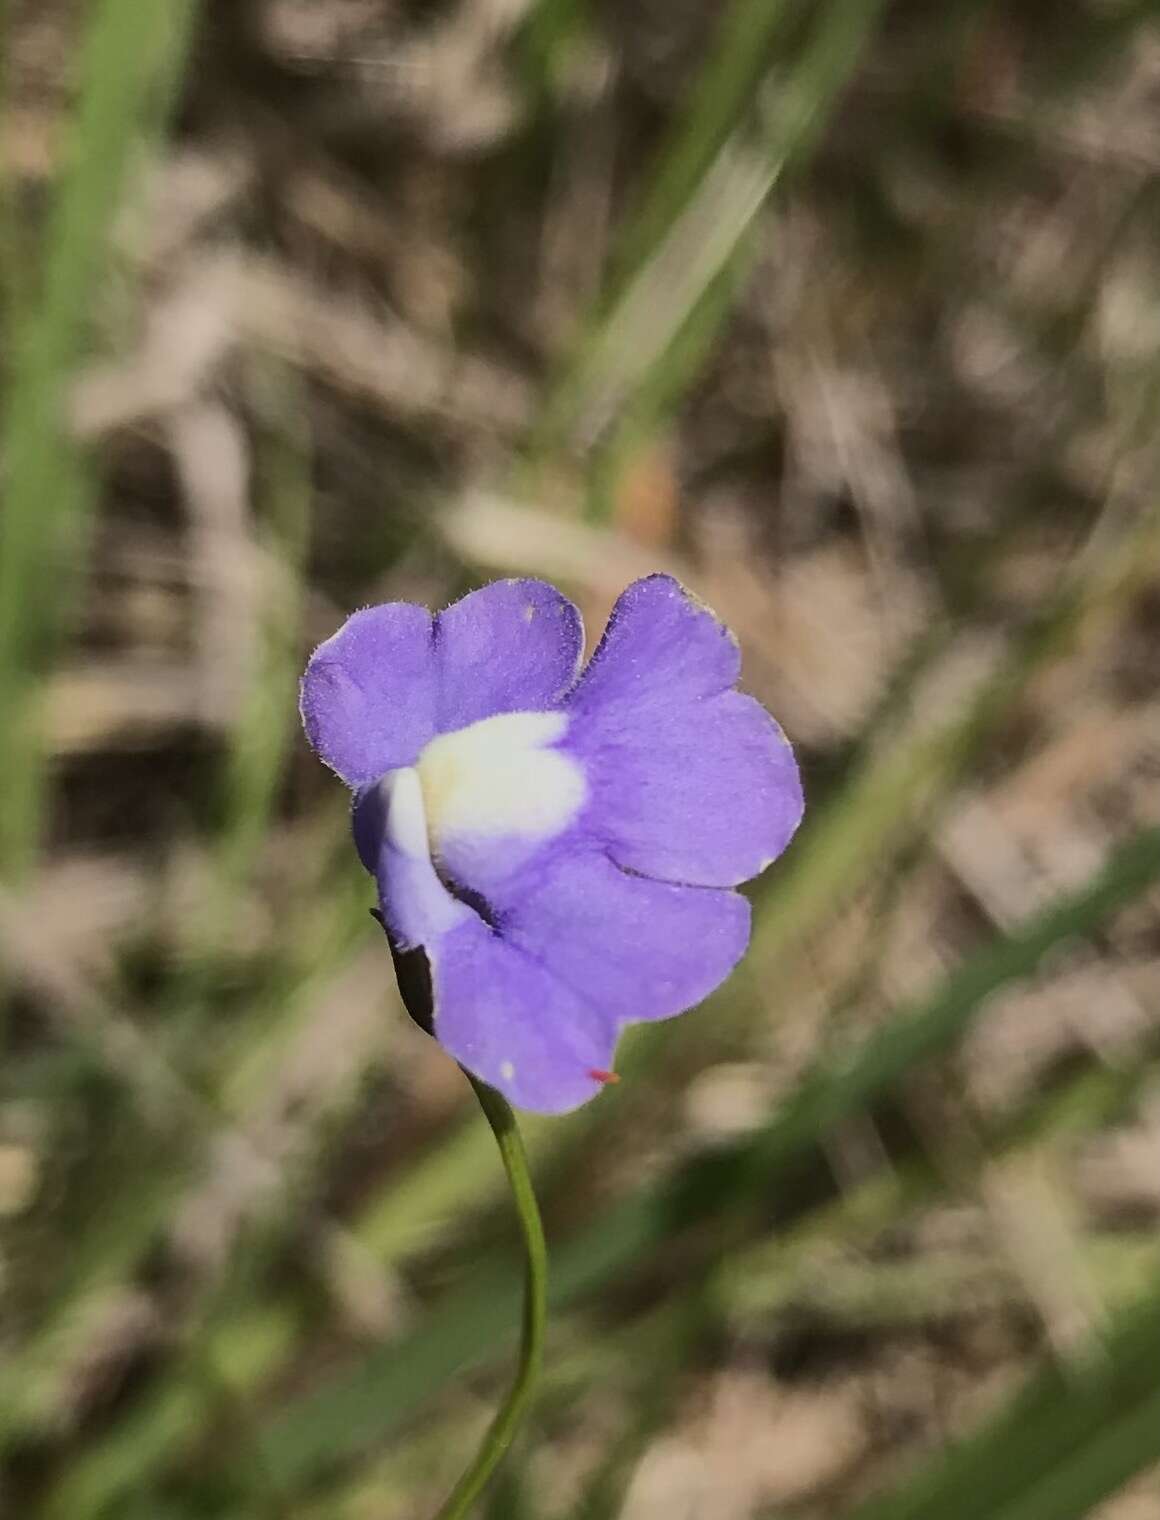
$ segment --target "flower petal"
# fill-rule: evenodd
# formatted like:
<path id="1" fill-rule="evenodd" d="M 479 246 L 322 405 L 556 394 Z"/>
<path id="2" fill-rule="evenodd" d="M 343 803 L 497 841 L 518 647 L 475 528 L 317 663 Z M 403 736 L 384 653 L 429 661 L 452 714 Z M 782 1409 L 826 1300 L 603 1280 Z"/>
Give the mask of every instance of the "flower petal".
<path id="1" fill-rule="evenodd" d="M 421 607 L 406 603 L 390 603 L 356 612 L 313 654 L 302 681 L 300 706 L 307 737 L 319 756 L 351 787 L 363 787 L 394 768 L 411 764 L 436 730 L 437 671 L 431 614 Z"/>
<path id="2" fill-rule="evenodd" d="M 562 985 L 602 1011 L 618 1024 L 671 1017 L 699 1003 L 730 974 L 748 944 L 751 912 L 745 898 L 731 891 L 677 885 L 628 874 L 600 851 L 582 843 L 556 850 L 546 862 L 537 862 L 511 890 L 509 901 L 498 904 L 498 928 L 505 939 L 537 960 Z"/>
<path id="3" fill-rule="evenodd" d="M 757 702 L 730 689 L 740 668 L 737 648 L 728 630 L 669 577 L 654 576 L 630 586 L 617 603 L 603 641 L 566 705 L 571 722 L 566 746 L 583 764 L 591 793 L 582 827 L 601 841 L 620 867 L 662 880 L 708 887 L 731 887 L 759 873 L 786 847 L 802 816 L 803 800 L 799 772 L 784 734 Z"/>
<path id="4" fill-rule="evenodd" d="M 538 962 L 476 918 L 442 937 L 429 952 L 434 998 L 434 1034 L 451 1055 L 475 1075 L 499 1090 L 516 1106 L 540 1113 L 562 1113 L 579 1106 L 601 1090 L 600 1073 L 611 1067 L 617 1031 L 614 1021 L 603 1018 L 589 1001 L 571 991 Z"/>
<path id="5" fill-rule="evenodd" d="M 471 593 L 435 617 L 435 636 L 440 672 L 438 732 L 452 732 L 494 714 L 551 709 L 574 681 L 583 647 L 583 626 L 579 610 L 554 587 L 542 581 L 525 579 L 496 582 Z"/>

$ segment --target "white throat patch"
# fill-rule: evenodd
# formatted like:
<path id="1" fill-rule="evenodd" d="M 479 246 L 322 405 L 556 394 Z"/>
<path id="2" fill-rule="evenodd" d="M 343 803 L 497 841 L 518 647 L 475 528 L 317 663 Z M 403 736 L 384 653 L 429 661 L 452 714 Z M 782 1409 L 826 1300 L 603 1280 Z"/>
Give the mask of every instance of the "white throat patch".
<path id="1" fill-rule="evenodd" d="M 552 747 L 567 731 L 568 719 L 563 713 L 519 712 L 488 717 L 457 731 L 438 736 L 423 748 L 416 765 L 425 807 L 428 836 L 433 853 L 439 855 L 458 841 L 473 842 L 508 837 L 540 842 L 561 834 L 576 817 L 587 798 L 585 773 L 573 758 Z"/>

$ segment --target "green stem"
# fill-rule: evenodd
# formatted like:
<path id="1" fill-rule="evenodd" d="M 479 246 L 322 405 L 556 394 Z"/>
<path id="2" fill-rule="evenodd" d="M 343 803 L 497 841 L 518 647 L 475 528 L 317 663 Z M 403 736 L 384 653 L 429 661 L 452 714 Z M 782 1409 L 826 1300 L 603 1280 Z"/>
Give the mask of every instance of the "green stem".
<path id="1" fill-rule="evenodd" d="M 520 1221 L 525 1250 L 525 1288 L 520 1356 L 516 1376 L 508 1395 L 485 1436 L 476 1455 L 434 1520 L 461 1520 L 475 1503 L 505 1454 L 529 1408 L 542 1361 L 547 1313 L 547 1246 L 523 1143 L 512 1109 L 499 1093 L 465 1072 L 495 1136 Z"/>

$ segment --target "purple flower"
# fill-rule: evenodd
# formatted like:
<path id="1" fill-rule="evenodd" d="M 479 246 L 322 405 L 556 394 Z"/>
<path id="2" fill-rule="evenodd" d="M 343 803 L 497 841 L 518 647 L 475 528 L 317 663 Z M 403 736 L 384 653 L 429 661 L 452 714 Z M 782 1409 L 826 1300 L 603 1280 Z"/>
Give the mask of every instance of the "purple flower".
<path id="1" fill-rule="evenodd" d="M 667 575 L 635 581 L 619 598 L 597 651 L 581 674 L 582 624 L 577 608 L 546 582 L 511 580 L 489 584 L 435 616 L 416 604 L 392 603 L 356 612 L 311 658 L 302 684 L 302 716 L 312 747 L 355 792 L 353 831 L 362 863 L 376 878 L 381 914 L 410 1007 L 426 1000 L 430 1031 L 457 1061 L 521 1108 L 548 1113 L 568 1111 L 595 1095 L 609 1076 L 619 1032 L 630 1021 L 668 1018 L 698 1003 L 727 976 L 746 949 L 750 907 L 733 887 L 763 870 L 785 848 L 803 813 L 800 777 L 787 740 L 758 702 L 733 690 L 740 662 L 736 641 L 714 615 Z"/>

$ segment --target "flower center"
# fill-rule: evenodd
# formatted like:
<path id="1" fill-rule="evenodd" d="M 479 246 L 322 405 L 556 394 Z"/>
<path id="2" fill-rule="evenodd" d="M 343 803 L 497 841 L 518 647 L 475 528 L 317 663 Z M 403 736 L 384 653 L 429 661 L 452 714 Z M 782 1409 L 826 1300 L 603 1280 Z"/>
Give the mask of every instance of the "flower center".
<path id="1" fill-rule="evenodd" d="M 504 838 L 541 842 L 561 834 L 578 814 L 587 797 L 587 782 L 578 761 L 555 747 L 567 731 L 568 719 L 564 713 L 517 712 L 489 717 L 454 732 L 438 736 L 426 745 L 416 761 L 432 853 L 445 859 L 455 855 L 457 844 L 469 847 Z"/>

